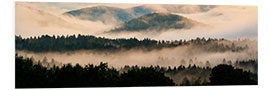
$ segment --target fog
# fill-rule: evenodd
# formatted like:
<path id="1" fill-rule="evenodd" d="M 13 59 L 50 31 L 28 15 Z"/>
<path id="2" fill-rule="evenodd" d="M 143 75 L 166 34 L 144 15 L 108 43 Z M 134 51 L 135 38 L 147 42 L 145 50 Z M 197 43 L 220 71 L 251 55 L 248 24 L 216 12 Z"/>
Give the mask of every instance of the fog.
<path id="1" fill-rule="evenodd" d="M 36 7 L 40 4 L 43 8 L 47 6 L 40 3 L 36 4 L 28 3 L 17 2 L 15 9 L 15 25 L 16 35 L 20 35 L 23 37 L 40 36 L 45 34 L 54 35 L 60 35 L 83 34 L 89 34 L 97 36 L 105 37 L 110 38 L 126 38 L 135 37 L 141 39 L 145 38 L 149 38 L 159 40 L 169 40 L 190 39 L 198 37 L 224 38 L 234 40 L 240 38 L 252 38 L 257 39 L 258 30 L 257 13 L 257 6 L 217 6 L 207 12 L 204 12 L 191 14 L 173 13 L 179 15 L 184 16 L 193 20 L 207 24 L 210 27 L 194 27 L 190 29 L 183 29 L 177 30 L 173 29 L 165 30 L 162 32 L 151 32 L 147 31 L 141 32 L 125 32 L 113 34 L 104 34 L 103 32 L 109 31 L 116 26 L 102 23 L 98 21 L 94 22 L 92 21 L 80 20 L 71 16 L 66 16 L 61 14 L 67 9 L 55 9 L 55 7 L 48 9 L 41 9 Z M 156 6 L 154 5 L 147 5 L 150 6 Z M 87 7 L 87 5 L 81 5 Z M 55 11 L 51 10 L 54 8 Z M 198 8 L 197 6 L 193 8 Z"/>
<path id="2" fill-rule="evenodd" d="M 187 40 L 198 37 L 215 38 L 224 38 L 232 40 L 247 38 L 253 39 L 257 39 L 258 35 L 257 7 L 255 6 L 218 6 L 214 8 L 207 12 L 197 13 L 193 14 L 189 14 L 173 13 L 175 14 L 187 17 L 188 18 L 208 25 L 206 26 L 196 26 L 192 28 L 188 29 L 174 29 L 164 30 L 161 32 L 155 32 L 155 30 L 149 30 L 137 32 L 126 32 L 110 34 L 104 34 L 99 36 L 105 36 L 111 38 L 119 38 L 136 37 L 140 39 L 146 38 L 150 38 L 158 40 L 172 40 L 187 39 Z"/>
<path id="3" fill-rule="evenodd" d="M 63 52 L 65 53 L 56 52 L 38 53 L 23 51 L 15 51 L 20 55 L 27 57 L 32 57 L 36 60 L 42 61 L 45 57 L 49 61 L 53 59 L 58 62 L 65 64 L 69 63 L 74 64 L 78 63 L 82 65 L 89 64 L 98 64 L 101 62 L 107 62 L 111 68 L 112 67 L 119 68 L 128 65 L 148 66 L 152 65 L 169 66 L 174 66 L 194 64 L 201 66 L 205 66 L 208 60 L 212 66 L 222 63 L 223 59 L 234 62 L 237 60 L 244 60 L 253 59 L 258 60 L 257 44 L 257 40 L 240 40 L 240 41 L 230 41 L 218 42 L 226 45 L 230 45 L 233 43 L 237 46 L 243 46 L 248 45 L 249 48 L 243 51 L 235 52 L 229 51 L 223 52 L 209 51 L 204 47 L 191 45 L 181 46 L 173 48 L 166 48 L 159 50 L 146 51 L 144 50 L 125 50 L 114 52 L 109 52 L 104 51 L 96 52 L 89 50 L 83 50 L 71 52 Z"/>
<path id="4" fill-rule="evenodd" d="M 103 34 L 98 34 L 98 36 L 104 36 L 110 38 L 128 38 L 135 37 L 141 39 L 146 38 L 150 38 L 158 40 L 172 40 L 187 39 L 187 40 L 198 37 L 215 38 L 224 38 L 232 40 L 247 38 L 253 39 L 257 39 L 258 35 L 258 23 L 257 18 L 258 16 L 257 11 L 257 7 L 255 6 L 218 6 L 206 12 L 204 12 L 191 14 L 173 13 L 179 15 L 180 15 L 199 22 L 206 24 L 208 26 L 196 26 L 189 29 L 174 29 L 164 30 L 161 32 L 155 32 L 160 30 L 149 30 L 134 32 L 127 32 Z"/>
<path id="5" fill-rule="evenodd" d="M 113 26 L 111 25 L 106 25 L 101 22 L 94 22 L 76 19 L 77 18 L 65 16 L 61 14 L 57 13 L 52 13 L 34 8 L 31 6 L 27 4 L 21 3 L 16 3 L 15 12 L 15 29 L 16 35 L 20 35 L 23 37 L 40 36 L 45 34 L 52 35 L 56 35 L 85 34 L 93 34 L 100 33 L 107 30 Z"/>

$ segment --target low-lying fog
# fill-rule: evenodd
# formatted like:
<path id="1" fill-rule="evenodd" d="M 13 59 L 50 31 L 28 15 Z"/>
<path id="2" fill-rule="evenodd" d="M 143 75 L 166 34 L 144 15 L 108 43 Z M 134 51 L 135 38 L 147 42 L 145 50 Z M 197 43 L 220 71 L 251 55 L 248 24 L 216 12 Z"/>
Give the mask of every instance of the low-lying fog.
<path id="1" fill-rule="evenodd" d="M 148 66 L 152 65 L 169 66 L 177 66 L 182 65 L 195 64 L 201 66 L 206 66 L 206 62 L 209 61 L 211 67 L 221 63 L 223 63 L 222 62 L 224 58 L 228 61 L 232 61 L 233 63 L 237 60 L 259 59 L 258 58 L 257 46 L 256 42 L 258 41 L 251 41 L 249 42 L 245 42 L 243 45 L 249 44 L 248 45 L 249 48 L 243 51 L 237 52 L 228 51 L 224 52 L 218 52 L 208 51 L 200 47 L 196 47 L 189 45 L 185 46 L 181 46 L 173 48 L 166 48 L 159 50 L 146 51 L 140 50 L 125 50 L 117 52 L 112 53 L 106 52 L 96 52 L 84 50 L 78 51 L 61 53 L 57 52 L 43 53 L 37 53 L 21 51 L 15 51 L 20 55 L 28 57 L 32 57 L 36 60 L 41 60 L 42 62 L 45 57 L 49 63 L 53 58 L 56 62 L 60 62 L 63 64 L 70 63 L 74 64 L 78 63 L 82 65 L 89 64 L 93 64 L 97 65 L 101 62 L 107 62 L 111 68 L 112 67 L 119 68 L 128 65 Z M 240 44 L 234 43 L 239 46 Z"/>

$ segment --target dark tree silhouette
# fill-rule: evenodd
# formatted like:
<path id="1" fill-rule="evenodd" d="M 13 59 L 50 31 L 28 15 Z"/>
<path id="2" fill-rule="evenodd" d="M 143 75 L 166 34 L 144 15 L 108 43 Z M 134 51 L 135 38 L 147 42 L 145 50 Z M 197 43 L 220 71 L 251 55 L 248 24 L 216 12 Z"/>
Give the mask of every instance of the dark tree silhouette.
<path id="1" fill-rule="evenodd" d="M 215 41 L 222 41 L 225 39 L 213 39 L 209 38 L 207 41 L 205 38 L 198 38 L 187 41 L 183 40 L 167 41 L 162 40 L 162 41 L 153 40 L 148 38 L 141 40 L 134 38 L 122 39 L 124 38 L 116 39 L 112 39 L 101 37 L 97 37 L 90 35 L 82 35 L 78 34 L 80 35 L 58 36 L 54 36 L 44 35 L 36 37 L 24 38 L 20 36 L 15 36 L 15 46 L 16 50 L 24 50 L 36 52 L 51 52 L 49 51 L 56 52 L 72 51 L 77 50 L 86 50 L 103 51 L 103 50 L 110 51 L 115 51 L 123 49 L 129 50 L 130 49 L 140 49 L 148 51 L 155 49 L 169 48 L 186 45 L 193 45 L 205 49 L 209 51 L 218 51 L 222 52 L 227 51 L 241 51 L 247 48 L 248 47 L 236 46 L 233 44 L 231 44 L 235 46 L 224 46 L 223 44 L 219 44 Z"/>
<path id="2" fill-rule="evenodd" d="M 223 64 L 216 66 L 213 69 L 209 67 L 202 67 L 191 65 L 188 67 L 182 66 L 174 67 L 173 69 L 169 69 L 165 67 L 155 66 L 146 67 L 132 66 L 126 66 L 121 74 L 118 70 L 112 68 L 108 68 L 108 64 L 102 62 L 98 65 L 89 64 L 84 66 L 80 66 L 79 64 L 73 65 L 69 64 L 65 64 L 60 67 L 54 65 L 50 68 L 43 66 L 41 62 L 33 62 L 33 58 L 25 58 L 16 54 L 15 59 L 15 88 L 48 88 L 71 87 L 109 87 L 132 86 L 174 86 L 176 85 L 173 81 L 169 76 L 178 75 L 177 77 L 184 77 L 182 84 L 177 84 L 185 86 L 194 85 L 257 85 L 257 74 L 252 73 L 241 69 L 236 69 L 232 66 Z M 210 74 L 210 83 L 208 83 L 208 77 Z M 248 64 L 249 61 L 245 61 L 244 64 Z M 191 77 L 190 81 L 187 77 Z M 195 76 L 189 76 L 193 74 Z"/>
<path id="3" fill-rule="evenodd" d="M 212 70 L 211 74 L 210 75 L 210 85 L 257 85 L 257 82 L 256 81 L 251 79 L 250 76 L 251 74 L 252 76 L 252 73 L 244 71 L 241 69 L 234 69 L 234 67 L 230 65 L 220 64 L 222 65 L 215 66 Z"/>
<path id="4" fill-rule="evenodd" d="M 182 82 L 181 86 L 190 86 L 191 85 L 190 82 L 187 77 L 185 77 Z"/>
<path id="5" fill-rule="evenodd" d="M 77 63 L 74 67 L 70 64 L 65 64 L 61 67 L 57 66 L 54 66 L 51 68 L 44 67 L 40 62 L 36 63 L 33 62 L 31 58 L 23 58 L 23 57 L 16 54 L 15 59 L 16 59 L 15 64 L 16 69 L 15 72 L 15 87 L 18 88 L 48 88 L 71 87 L 108 87 L 131 86 L 171 86 L 175 85 L 173 81 L 162 73 L 152 67 L 147 67 L 143 68 L 133 67 L 133 69 L 124 74 L 120 74 L 116 69 L 112 68 L 108 68 L 108 64 L 106 63 L 99 63 L 101 64 L 95 66 L 92 64 L 87 65 L 83 67 L 78 64 Z"/>
<path id="6" fill-rule="evenodd" d="M 121 84 L 124 86 L 174 86 L 175 84 L 172 79 L 171 79 L 168 77 L 164 76 L 164 73 L 160 72 L 161 71 L 156 70 L 152 67 L 143 67 L 140 69 L 133 68 L 126 73 L 121 74 L 120 79 L 121 77 Z"/>

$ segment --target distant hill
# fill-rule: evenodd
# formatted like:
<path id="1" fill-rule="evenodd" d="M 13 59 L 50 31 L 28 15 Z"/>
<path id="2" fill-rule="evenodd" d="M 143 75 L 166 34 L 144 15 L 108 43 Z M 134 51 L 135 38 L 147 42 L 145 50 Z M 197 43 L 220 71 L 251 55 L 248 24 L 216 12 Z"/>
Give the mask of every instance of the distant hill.
<path id="1" fill-rule="evenodd" d="M 100 21 L 106 24 L 114 24 L 114 25 L 123 23 L 135 18 L 139 17 L 143 15 L 152 13 L 157 12 L 177 13 L 188 14 L 203 12 L 206 12 L 210 10 L 216 6 L 210 5 L 166 5 L 150 4 L 148 5 L 142 5 L 130 8 L 125 9 L 113 7 L 105 6 L 99 6 L 84 8 L 76 10 L 69 11 L 64 13 L 64 15 L 74 16 L 75 17 L 84 20 L 96 21 Z"/>
<path id="2" fill-rule="evenodd" d="M 147 14 L 143 16 L 133 19 L 111 30 L 111 32 L 129 31 L 137 31 L 154 30 L 159 31 L 169 29 L 188 29 L 193 27 L 197 25 L 205 25 L 201 23 L 187 18 L 182 16 L 177 15 L 168 13 L 150 13 L 152 14 Z"/>
<path id="3" fill-rule="evenodd" d="M 106 6 L 95 6 L 97 7 L 84 8 L 67 12 L 64 13 L 64 15 L 70 15 L 78 18 L 84 20 L 97 21 L 101 21 L 106 24 L 118 24 L 129 20 L 133 18 L 133 17 L 130 13 L 123 9 L 119 8 L 112 7 Z"/>
<path id="4" fill-rule="evenodd" d="M 148 14 L 152 12 L 164 12 L 175 13 L 190 14 L 195 13 L 206 12 L 216 7 L 217 6 L 211 5 L 180 5 L 158 4 L 148 4 L 146 5 L 137 6 L 132 8 L 131 9 L 136 12 L 133 13 L 138 14 Z"/>

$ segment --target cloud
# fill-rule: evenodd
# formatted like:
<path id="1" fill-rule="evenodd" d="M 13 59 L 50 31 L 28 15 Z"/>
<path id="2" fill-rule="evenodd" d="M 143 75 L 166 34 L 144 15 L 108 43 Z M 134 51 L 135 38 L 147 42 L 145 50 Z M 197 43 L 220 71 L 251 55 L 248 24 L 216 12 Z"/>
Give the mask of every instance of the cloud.
<path id="1" fill-rule="evenodd" d="M 85 21 L 74 18 L 73 17 L 65 16 L 61 14 L 57 14 L 48 12 L 34 8 L 35 6 L 23 3 L 18 3 L 17 1 L 15 9 L 15 29 L 16 35 L 20 35 L 24 37 L 37 36 L 43 35 L 45 34 L 54 35 L 58 35 L 77 34 L 93 34 L 97 33 L 102 32 L 105 30 L 107 30 L 113 26 L 107 25 L 105 25 L 101 22 L 97 22 Z"/>
<path id="2" fill-rule="evenodd" d="M 37 36 L 45 34 L 56 35 L 79 34 L 90 34 L 103 37 L 114 38 L 125 38 L 136 37 L 140 39 L 146 38 L 150 38 L 160 40 L 169 40 L 190 39 L 198 37 L 224 38 L 228 39 L 247 38 L 253 38 L 257 39 L 258 35 L 257 6 L 217 6 L 207 12 L 196 13 L 192 14 L 186 14 L 174 13 L 180 15 L 181 15 L 206 24 L 211 25 L 211 28 L 197 27 L 191 29 L 185 30 L 176 30 L 172 29 L 161 33 L 153 32 L 136 32 L 132 33 L 124 32 L 126 33 L 108 34 L 102 34 L 102 32 L 110 30 L 114 26 L 110 25 L 105 25 L 101 22 L 94 22 L 83 20 L 79 20 L 73 17 L 63 16 L 62 13 L 69 10 L 95 6 L 100 5 L 104 5 L 116 7 L 128 8 L 140 5 L 138 4 L 107 4 L 85 3 L 51 3 L 23 2 L 16 2 L 15 23 L 16 35 L 21 35 L 26 37 L 33 36 Z M 158 7 L 161 5 L 145 5 L 151 7 Z M 199 8 L 195 6 L 191 6 L 187 8 L 193 11 L 192 7 Z"/>
<path id="3" fill-rule="evenodd" d="M 82 65 L 87 64 L 98 64 L 101 62 L 105 62 L 109 63 L 109 66 L 119 68 L 125 65 L 131 65 L 148 66 L 153 65 L 166 66 L 175 66 L 193 64 L 204 66 L 208 60 L 212 66 L 214 66 L 221 63 L 224 58 L 228 61 L 234 62 L 237 60 L 242 60 L 257 59 L 258 57 L 257 40 L 245 40 L 241 41 L 231 41 L 217 42 L 226 45 L 232 45 L 232 42 L 234 42 L 235 46 L 239 46 L 243 47 L 247 44 L 249 48 L 243 51 L 238 52 L 226 51 L 227 52 L 210 51 L 204 48 L 211 48 L 211 46 L 203 46 L 189 45 L 181 46 L 173 48 L 165 48 L 158 50 L 145 51 L 140 49 L 122 50 L 115 52 L 102 51 L 98 52 L 89 50 L 85 50 L 62 52 L 53 52 L 39 53 L 20 51 L 15 51 L 20 55 L 24 56 L 29 57 L 33 56 L 36 60 L 42 60 L 46 57 L 49 61 L 52 59 L 62 63 L 70 63 L 74 65 L 78 63 Z M 181 61 L 184 60 L 185 64 Z"/>
<path id="4" fill-rule="evenodd" d="M 122 38 L 129 37 L 127 38 L 133 37 L 137 37 L 140 39 L 146 38 L 150 38 L 160 40 L 171 40 L 188 39 L 186 40 L 193 39 L 198 37 L 223 38 L 229 39 L 248 38 L 257 39 L 258 35 L 257 7 L 255 6 L 216 6 L 216 7 L 207 12 L 198 13 L 192 14 L 186 14 L 174 13 L 203 23 L 204 23 L 211 26 L 209 27 L 196 27 L 189 29 L 182 29 L 178 30 L 174 29 L 166 30 L 165 31 L 160 33 L 147 31 L 145 32 L 126 32 L 109 35 L 110 34 L 105 34 L 104 36 L 111 38 Z"/>
<path id="5" fill-rule="evenodd" d="M 34 8 L 48 12 L 56 13 L 61 14 L 68 11 L 84 8 L 97 6 L 101 5 L 115 7 L 122 8 L 124 9 L 140 5 L 141 4 L 126 4 L 110 3 L 79 3 L 63 2 L 16 2 L 16 4 L 24 4 L 30 6 Z"/>
<path id="6" fill-rule="evenodd" d="M 205 23 L 213 26 L 214 27 L 209 36 L 218 36 L 228 38 L 230 39 L 235 38 L 256 38 L 258 33 L 258 21 L 257 6 L 219 6 L 215 8 L 209 11 L 209 12 L 197 14 L 188 14 L 190 15 L 184 14 L 180 14 L 186 16 L 193 19 L 198 20 Z"/>

